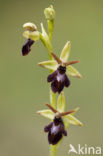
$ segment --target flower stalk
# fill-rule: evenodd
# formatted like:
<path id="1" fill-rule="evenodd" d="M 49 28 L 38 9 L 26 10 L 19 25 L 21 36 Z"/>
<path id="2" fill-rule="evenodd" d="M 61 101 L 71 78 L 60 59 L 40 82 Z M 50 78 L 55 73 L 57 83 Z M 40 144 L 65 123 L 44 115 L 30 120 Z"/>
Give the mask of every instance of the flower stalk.
<path id="1" fill-rule="evenodd" d="M 58 145 L 52 146 L 54 145 L 50 145 L 50 156 L 56 156 L 58 146 L 57 148 Z"/>

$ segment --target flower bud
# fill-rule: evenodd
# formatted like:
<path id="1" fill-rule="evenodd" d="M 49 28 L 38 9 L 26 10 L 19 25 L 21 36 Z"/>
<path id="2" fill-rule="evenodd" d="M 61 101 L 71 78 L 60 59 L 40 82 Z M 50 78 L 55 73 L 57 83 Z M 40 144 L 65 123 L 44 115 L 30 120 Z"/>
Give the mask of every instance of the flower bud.
<path id="1" fill-rule="evenodd" d="M 25 29 L 26 27 L 26 30 L 32 31 L 36 31 L 37 29 L 36 25 L 32 23 L 28 22 L 29 23 L 25 23 L 23 26 Z"/>
<path id="2" fill-rule="evenodd" d="M 50 7 L 46 8 L 45 7 L 44 13 L 47 20 L 54 20 L 55 18 L 55 9 L 54 11 L 52 4 Z"/>

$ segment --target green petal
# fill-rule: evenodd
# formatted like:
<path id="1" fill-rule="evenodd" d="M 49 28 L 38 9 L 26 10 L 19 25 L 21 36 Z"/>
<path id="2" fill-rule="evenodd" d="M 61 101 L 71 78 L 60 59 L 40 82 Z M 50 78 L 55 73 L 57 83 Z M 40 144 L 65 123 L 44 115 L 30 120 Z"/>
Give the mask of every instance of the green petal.
<path id="1" fill-rule="evenodd" d="M 42 110 L 37 112 L 39 114 L 49 119 L 53 120 L 55 115 L 51 110 L 47 109 L 46 110 Z"/>
<path id="2" fill-rule="evenodd" d="M 61 53 L 60 58 L 63 62 L 67 62 L 68 59 L 70 55 L 70 50 L 71 44 L 69 40 L 64 47 Z"/>
<path id="3" fill-rule="evenodd" d="M 32 32 L 28 30 L 24 32 L 23 35 L 24 37 L 28 39 L 29 38 L 35 41 L 38 40 L 39 40 L 40 34 L 38 31 L 34 31 Z"/>
<path id="4" fill-rule="evenodd" d="M 65 97 L 63 92 L 60 92 L 62 93 L 58 96 L 57 105 L 57 110 L 60 112 L 64 112 L 65 110 Z"/>
<path id="5" fill-rule="evenodd" d="M 82 78 L 82 76 L 73 66 L 69 65 L 68 67 L 67 65 L 67 72 L 66 70 L 68 76 L 69 75 L 70 75 L 74 77 L 81 78 Z"/>
<path id="6" fill-rule="evenodd" d="M 65 118 L 65 122 L 68 122 L 69 124 L 81 126 L 83 125 L 79 120 L 72 115 L 68 114 L 70 115 L 67 115 L 63 118 Z"/>
<path id="7" fill-rule="evenodd" d="M 57 69 L 58 65 L 56 61 L 54 60 L 50 60 L 52 61 L 46 61 L 38 63 L 39 66 L 49 69 L 55 71 Z"/>

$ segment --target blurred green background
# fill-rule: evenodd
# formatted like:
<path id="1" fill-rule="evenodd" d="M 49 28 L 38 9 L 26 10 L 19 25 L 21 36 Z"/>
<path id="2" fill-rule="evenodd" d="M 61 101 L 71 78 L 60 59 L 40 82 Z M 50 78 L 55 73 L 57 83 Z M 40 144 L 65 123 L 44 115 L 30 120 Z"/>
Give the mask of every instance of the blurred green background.
<path id="1" fill-rule="evenodd" d="M 41 156 L 48 156 L 49 150 L 49 146 L 47 140 L 47 135 L 43 131 L 44 126 L 50 121 L 38 115 L 37 116 L 36 111 L 46 108 L 44 104 L 45 102 L 49 102 L 49 84 L 46 83 L 46 78 L 48 74 L 48 70 L 43 69 L 37 66 L 37 63 L 48 59 L 46 50 L 45 49 L 40 41 L 36 42 L 32 49 L 31 53 L 26 57 L 22 57 L 21 52 L 21 48 L 25 40 L 22 36 L 23 31 L 22 25 L 26 22 L 34 22 L 40 31 L 40 22 L 43 22 L 47 29 L 46 21 L 44 17 L 43 10 L 51 4 L 55 6 L 56 14 L 55 27 L 53 37 L 53 45 L 55 53 L 59 55 L 67 40 L 71 40 L 72 46 L 71 55 L 70 60 L 77 59 L 81 60 L 80 64 L 76 65 L 77 69 L 83 74 L 83 79 L 79 80 L 71 77 L 71 85 L 69 89 L 65 89 L 66 103 L 67 110 L 77 107 L 80 107 L 80 111 L 75 115 L 84 123 L 83 127 L 70 126 L 68 133 L 68 137 L 65 137 L 58 154 L 60 156 L 67 156 L 70 143 L 76 147 L 78 144 L 92 146 L 103 146 L 103 112 L 102 114 L 103 106 L 103 69 L 102 71 L 103 63 L 103 0 L 47 0 L 43 1 L 39 0 L 0 0 L 0 72 L 0 156 Z"/>

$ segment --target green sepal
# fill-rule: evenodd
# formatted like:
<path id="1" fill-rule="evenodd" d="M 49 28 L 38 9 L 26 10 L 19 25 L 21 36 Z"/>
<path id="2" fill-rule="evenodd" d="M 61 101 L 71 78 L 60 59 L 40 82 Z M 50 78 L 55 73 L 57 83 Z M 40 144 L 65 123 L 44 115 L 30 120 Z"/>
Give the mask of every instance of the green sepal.
<path id="1" fill-rule="evenodd" d="M 67 70 L 66 71 L 67 75 L 70 75 L 77 78 L 82 78 L 82 75 L 77 71 L 79 70 L 75 69 L 72 65 L 68 65 L 70 66 L 67 66 Z"/>
<path id="2" fill-rule="evenodd" d="M 42 110 L 37 112 L 39 114 L 51 120 L 53 120 L 55 115 L 51 110 L 47 109 L 46 110 Z"/>
<path id="3" fill-rule="evenodd" d="M 65 118 L 65 122 L 68 122 L 69 124 L 81 126 L 83 125 L 77 118 L 70 114 L 68 115 L 67 115 L 63 118 Z"/>
<path id="4" fill-rule="evenodd" d="M 61 53 L 60 58 L 63 62 L 67 62 L 70 55 L 70 52 L 71 44 L 69 40 L 65 45 Z"/>
<path id="5" fill-rule="evenodd" d="M 37 64 L 40 66 L 46 68 L 50 70 L 56 71 L 55 70 L 57 69 L 58 65 L 56 61 L 55 60 L 52 60 L 48 61 L 44 61 Z"/>

